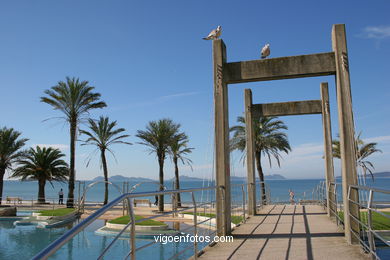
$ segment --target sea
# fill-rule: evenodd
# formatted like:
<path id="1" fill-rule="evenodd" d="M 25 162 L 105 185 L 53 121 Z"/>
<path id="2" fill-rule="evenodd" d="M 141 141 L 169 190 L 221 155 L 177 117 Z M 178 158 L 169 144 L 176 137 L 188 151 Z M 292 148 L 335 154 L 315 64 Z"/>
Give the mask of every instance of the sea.
<path id="1" fill-rule="evenodd" d="M 300 200 L 315 199 L 317 195 L 316 188 L 325 179 L 286 179 L 282 180 L 266 180 L 266 187 L 270 194 L 271 201 L 276 203 L 289 202 L 289 191 L 292 190 L 295 194 L 295 200 Z M 38 191 L 38 183 L 35 181 L 24 181 L 4 180 L 3 199 L 8 196 L 15 197 L 19 197 L 27 201 L 36 200 Z M 114 185 L 109 185 L 109 201 L 120 195 L 122 191 L 143 192 L 153 192 L 159 189 L 157 182 L 148 182 L 142 183 L 130 182 L 126 183 L 122 182 L 114 182 Z M 91 185 L 92 181 L 76 181 L 75 188 L 75 199 L 81 198 L 85 190 L 89 190 L 85 194 L 87 202 L 102 202 L 104 194 L 104 183 L 99 183 L 88 189 L 88 185 Z M 48 202 L 58 203 L 58 191 L 62 188 L 64 192 L 66 201 L 68 189 L 68 183 L 54 182 L 52 184 L 47 183 L 45 189 L 45 195 Z M 240 204 L 246 192 L 245 188 L 243 192 L 240 184 L 244 184 L 244 181 L 235 180 L 231 182 L 232 203 Z M 373 180 L 367 176 L 365 186 L 372 187 L 378 189 L 390 189 L 390 178 L 376 178 Z M 216 184 L 212 181 L 203 180 L 205 181 L 182 181 L 180 189 L 203 188 L 210 187 Z M 194 193 L 196 202 L 207 202 L 215 200 L 215 193 L 212 189 L 207 191 L 198 191 Z M 390 202 L 390 195 L 386 195 L 379 193 L 374 193 L 374 201 Z M 181 196 L 182 201 L 188 203 L 192 202 L 191 193 L 183 193 Z M 165 189 L 169 190 L 173 189 L 173 182 L 165 182 Z M 164 197 L 165 203 L 170 203 L 171 199 L 169 195 Z M 256 192 L 258 199 L 260 196 L 260 187 L 258 183 Z M 338 192 L 339 197 L 341 200 L 341 185 L 339 185 Z M 155 196 L 144 197 L 154 202 Z M 337 181 L 341 183 L 341 179 L 336 179 Z"/>

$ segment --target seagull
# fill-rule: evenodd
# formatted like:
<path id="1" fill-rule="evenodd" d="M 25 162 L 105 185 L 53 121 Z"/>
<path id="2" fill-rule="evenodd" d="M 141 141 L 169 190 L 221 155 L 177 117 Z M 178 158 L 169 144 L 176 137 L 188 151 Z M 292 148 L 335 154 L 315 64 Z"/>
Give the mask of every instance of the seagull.
<path id="1" fill-rule="evenodd" d="M 261 59 L 264 59 L 270 55 L 270 44 L 267 43 L 262 49 L 261 52 Z"/>
<path id="2" fill-rule="evenodd" d="M 222 28 L 223 27 L 219 26 L 217 28 L 211 31 L 207 37 L 203 38 L 205 40 L 214 40 L 219 38 L 221 34 L 222 30 Z"/>

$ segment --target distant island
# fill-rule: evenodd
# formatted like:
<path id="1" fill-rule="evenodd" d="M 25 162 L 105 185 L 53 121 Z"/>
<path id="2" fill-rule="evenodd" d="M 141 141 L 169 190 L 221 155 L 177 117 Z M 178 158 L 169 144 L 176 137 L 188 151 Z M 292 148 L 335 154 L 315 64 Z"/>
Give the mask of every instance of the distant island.
<path id="1" fill-rule="evenodd" d="M 207 180 L 209 179 L 205 179 L 183 175 L 184 176 L 180 176 L 180 181 L 183 182 L 190 182 Z M 271 175 L 265 175 L 265 180 L 282 180 L 287 179 L 283 176 L 278 174 L 273 174 Z M 232 176 L 230 177 L 231 181 L 239 181 L 244 182 L 246 181 L 246 177 L 240 176 Z M 174 181 L 174 178 L 171 178 L 171 179 L 167 181 Z M 256 179 L 259 180 L 259 179 L 256 175 Z"/>
<path id="2" fill-rule="evenodd" d="M 265 175 L 264 178 L 266 180 L 283 180 L 287 179 L 283 176 L 279 174 L 273 174 L 269 175 Z M 246 177 L 231 176 L 231 180 L 238 181 L 245 181 L 246 179 Z M 256 180 L 259 181 L 259 178 L 256 173 Z"/>
<path id="3" fill-rule="evenodd" d="M 109 176 L 109 181 L 114 182 L 125 182 L 123 181 L 132 182 L 155 182 L 156 180 L 148 178 L 138 177 L 127 177 L 120 175 L 115 175 L 110 177 Z M 206 180 L 207 181 L 209 179 L 204 179 L 200 178 L 183 175 L 181 176 L 180 177 L 180 181 L 183 182 L 193 182 Z M 283 176 L 278 174 L 273 174 L 271 175 L 265 175 L 265 180 L 282 180 L 287 179 Z M 244 182 L 246 181 L 246 177 L 236 176 L 231 176 L 231 181 L 240 181 Z M 102 176 L 98 176 L 91 180 L 92 181 L 94 182 L 99 181 L 104 181 L 104 177 Z M 165 180 L 165 181 L 169 182 L 174 181 L 174 176 L 173 178 Z M 260 178 L 256 177 L 257 181 Z"/>
<path id="4" fill-rule="evenodd" d="M 390 178 L 390 172 L 376 172 L 378 173 L 373 173 L 374 177 L 375 177 L 384 178 L 382 177 Z"/>
<path id="5" fill-rule="evenodd" d="M 109 177 L 109 181 L 114 182 L 122 182 L 126 181 L 131 182 L 151 182 L 155 181 L 155 180 L 147 178 L 139 177 L 127 177 L 120 175 L 116 175 Z M 94 182 L 99 181 L 104 181 L 104 177 L 102 176 L 98 176 L 91 180 L 92 181 Z"/>

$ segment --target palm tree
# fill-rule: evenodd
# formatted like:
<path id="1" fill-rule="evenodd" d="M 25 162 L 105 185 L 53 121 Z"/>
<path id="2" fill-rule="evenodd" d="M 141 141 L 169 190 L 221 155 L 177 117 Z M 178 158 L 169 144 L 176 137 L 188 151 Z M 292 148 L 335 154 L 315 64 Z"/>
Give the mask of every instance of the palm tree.
<path id="1" fill-rule="evenodd" d="M 155 153 L 158 160 L 159 166 L 159 174 L 160 190 L 163 190 L 164 184 L 164 162 L 170 146 L 177 135 L 181 124 L 176 124 L 170 119 L 161 119 L 157 121 L 150 121 L 146 127 L 146 131 L 138 130 L 136 136 L 143 141 L 138 143 L 148 147 L 151 153 Z M 159 212 L 164 212 L 164 196 L 160 194 L 158 201 Z"/>
<path id="2" fill-rule="evenodd" d="M 101 161 L 103 169 L 105 184 L 104 206 L 108 201 L 108 173 L 106 157 L 106 151 L 109 151 L 114 156 L 113 151 L 109 147 L 114 144 L 123 144 L 132 145 L 128 142 L 123 141 L 121 140 L 130 136 L 122 133 L 126 130 L 124 128 L 120 128 L 114 129 L 117 125 L 117 121 L 109 122 L 109 118 L 101 116 L 97 124 L 93 119 L 88 119 L 90 131 L 80 130 L 80 133 L 85 135 L 89 138 L 84 141 L 82 145 L 95 145 L 100 152 Z"/>
<path id="3" fill-rule="evenodd" d="M 7 169 L 11 169 L 12 164 L 17 160 L 18 160 L 23 153 L 19 150 L 24 146 L 28 139 L 24 138 L 19 138 L 21 134 L 20 132 L 16 131 L 12 128 L 4 127 L 0 129 L 0 206 L 2 202 L 3 184 L 3 180 L 5 173 Z"/>
<path id="4" fill-rule="evenodd" d="M 260 117 L 254 119 L 253 126 L 254 124 L 255 152 L 255 156 L 256 166 L 261 183 L 262 195 L 262 200 L 264 204 L 266 202 L 266 198 L 264 180 L 264 175 L 261 162 L 261 155 L 267 156 L 271 167 L 271 157 L 275 158 L 279 167 L 280 167 L 280 159 L 281 157 L 280 152 L 285 152 L 287 155 L 291 148 L 286 134 L 280 130 L 287 130 L 287 127 L 282 120 L 277 120 L 277 117 Z M 241 125 L 234 126 L 230 128 L 230 132 L 233 132 L 233 136 L 230 141 L 230 149 L 245 152 L 246 146 L 245 117 L 239 116 L 236 121 Z"/>
<path id="5" fill-rule="evenodd" d="M 175 189 L 180 189 L 179 174 L 178 161 L 180 160 L 183 164 L 187 164 L 191 167 L 192 162 L 189 158 L 185 157 L 187 154 L 191 153 L 194 148 L 192 148 L 188 147 L 188 144 L 189 140 L 187 135 L 183 133 L 181 133 L 176 136 L 171 144 L 170 143 L 169 149 L 169 153 L 171 156 L 175 169 Z M 181 200 L 180 193 L 178 193 L 177 196 L 177 204 L 180 208 L 181 206 Z"/>
<path id="6" fill-rule="evenodd" d="M 355 139 L 356 153 L 357 165 L 362 169 L 364 177 L 366 177 L 366 173 L 369 172 L 373 179 L 374 177 L 373 173 L 374 167 L 373 163 L 367 160 L 367 157 L 377 152 L 383 152 L 375 147 L 378 145 L 374 142 L 370 143 L 364 143 L 364 142 L 361 138 L 361 131 L 358 136 Z M 333 140 L 332 144 L 333 152 L 333 157 L 341 159 L 340 141 L 336 139 L 337 140 Z"/>
<path id="7" fill-rule="evenodd" d="M 49 97 L 41 97 L 41 101 L 50 105 L 56 110 L 61 111 L 64 115 L 63 119 L 70 125 L 70 162 L 69 187 L 67 205 L 69 207 L 73 207 L 74 203 L 75 166 L 75 150 L 76 138 L 78 126 L 83 118 L 82 117 L 89 113 L 89 111 L 93 109 L 106 107 L 106 102 L 99 101 L 101 94 L 92 92 L 95 87 L 90 86 L 88 81 L 81 81 L 77 78 L 72 78 L 66 77 L 66 81 L 59 81 L 57 85 L 44 92 Z"/>
<path id="8" fill-rule="evenodd" d="M 47 148 L 43 147 L 36 146 L 36 148 L 30 148 L 22 157 L 17 160 L 18 167 L 14 171 L 11 177 L 14 178 L 21 178 L 22 181 L 29 180 L 34 180 L 38 181 L 38 203 L 45 203 L 45 185 L 48 180 L 52 185 L 52 181 L 66 181 L 69 174 L 69 170 L 68 165 L 62 158 L 66 156 L 58 149 L 50 147 Z"/>

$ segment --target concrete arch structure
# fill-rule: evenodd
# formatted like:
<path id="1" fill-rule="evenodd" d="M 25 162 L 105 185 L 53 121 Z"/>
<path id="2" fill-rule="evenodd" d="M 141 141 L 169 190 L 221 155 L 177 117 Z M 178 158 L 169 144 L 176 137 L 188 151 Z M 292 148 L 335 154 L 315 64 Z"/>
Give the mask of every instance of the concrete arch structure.
<path id="1" fill-rule="evenodd" d="M 345 237 L 349 243 L 357 241 L 352 232 L 359 233 L 359 225 L 354 221 L 353 217 L 359 218 L 359 208 L 348 200 L 348 185 L 357 185 L 356 159 L 354 135 L 354 127 L 350 81 L 348 55 L 345 28 L 345 24 L 335 24 L 332 29 L 332 52 L 295 56 L 236 62 L 227 62 L 226 47 L 222 40 L 213 40 L 213 64 L 215 127 L 215 161 L 216 181 L 219 188 L 216 195 L 217 201 L 217 235 L 226 235 L 231 233 L 230 220 L 230 208 L 231 204 L 230 191 L 230 162 L 229 139 L 228 100 L 228 85 L 231 84 L 251 82 L 334 75 L 336 79 L 336 86 L 341 154 L 342 182 L 343 193 Z M 358 191 L 352 191 L 351 200 L 358 201 Z M 318 101 L 312 104 L 319 110 Z M 271 106 L 262 106 L 263 111 Z"/>

